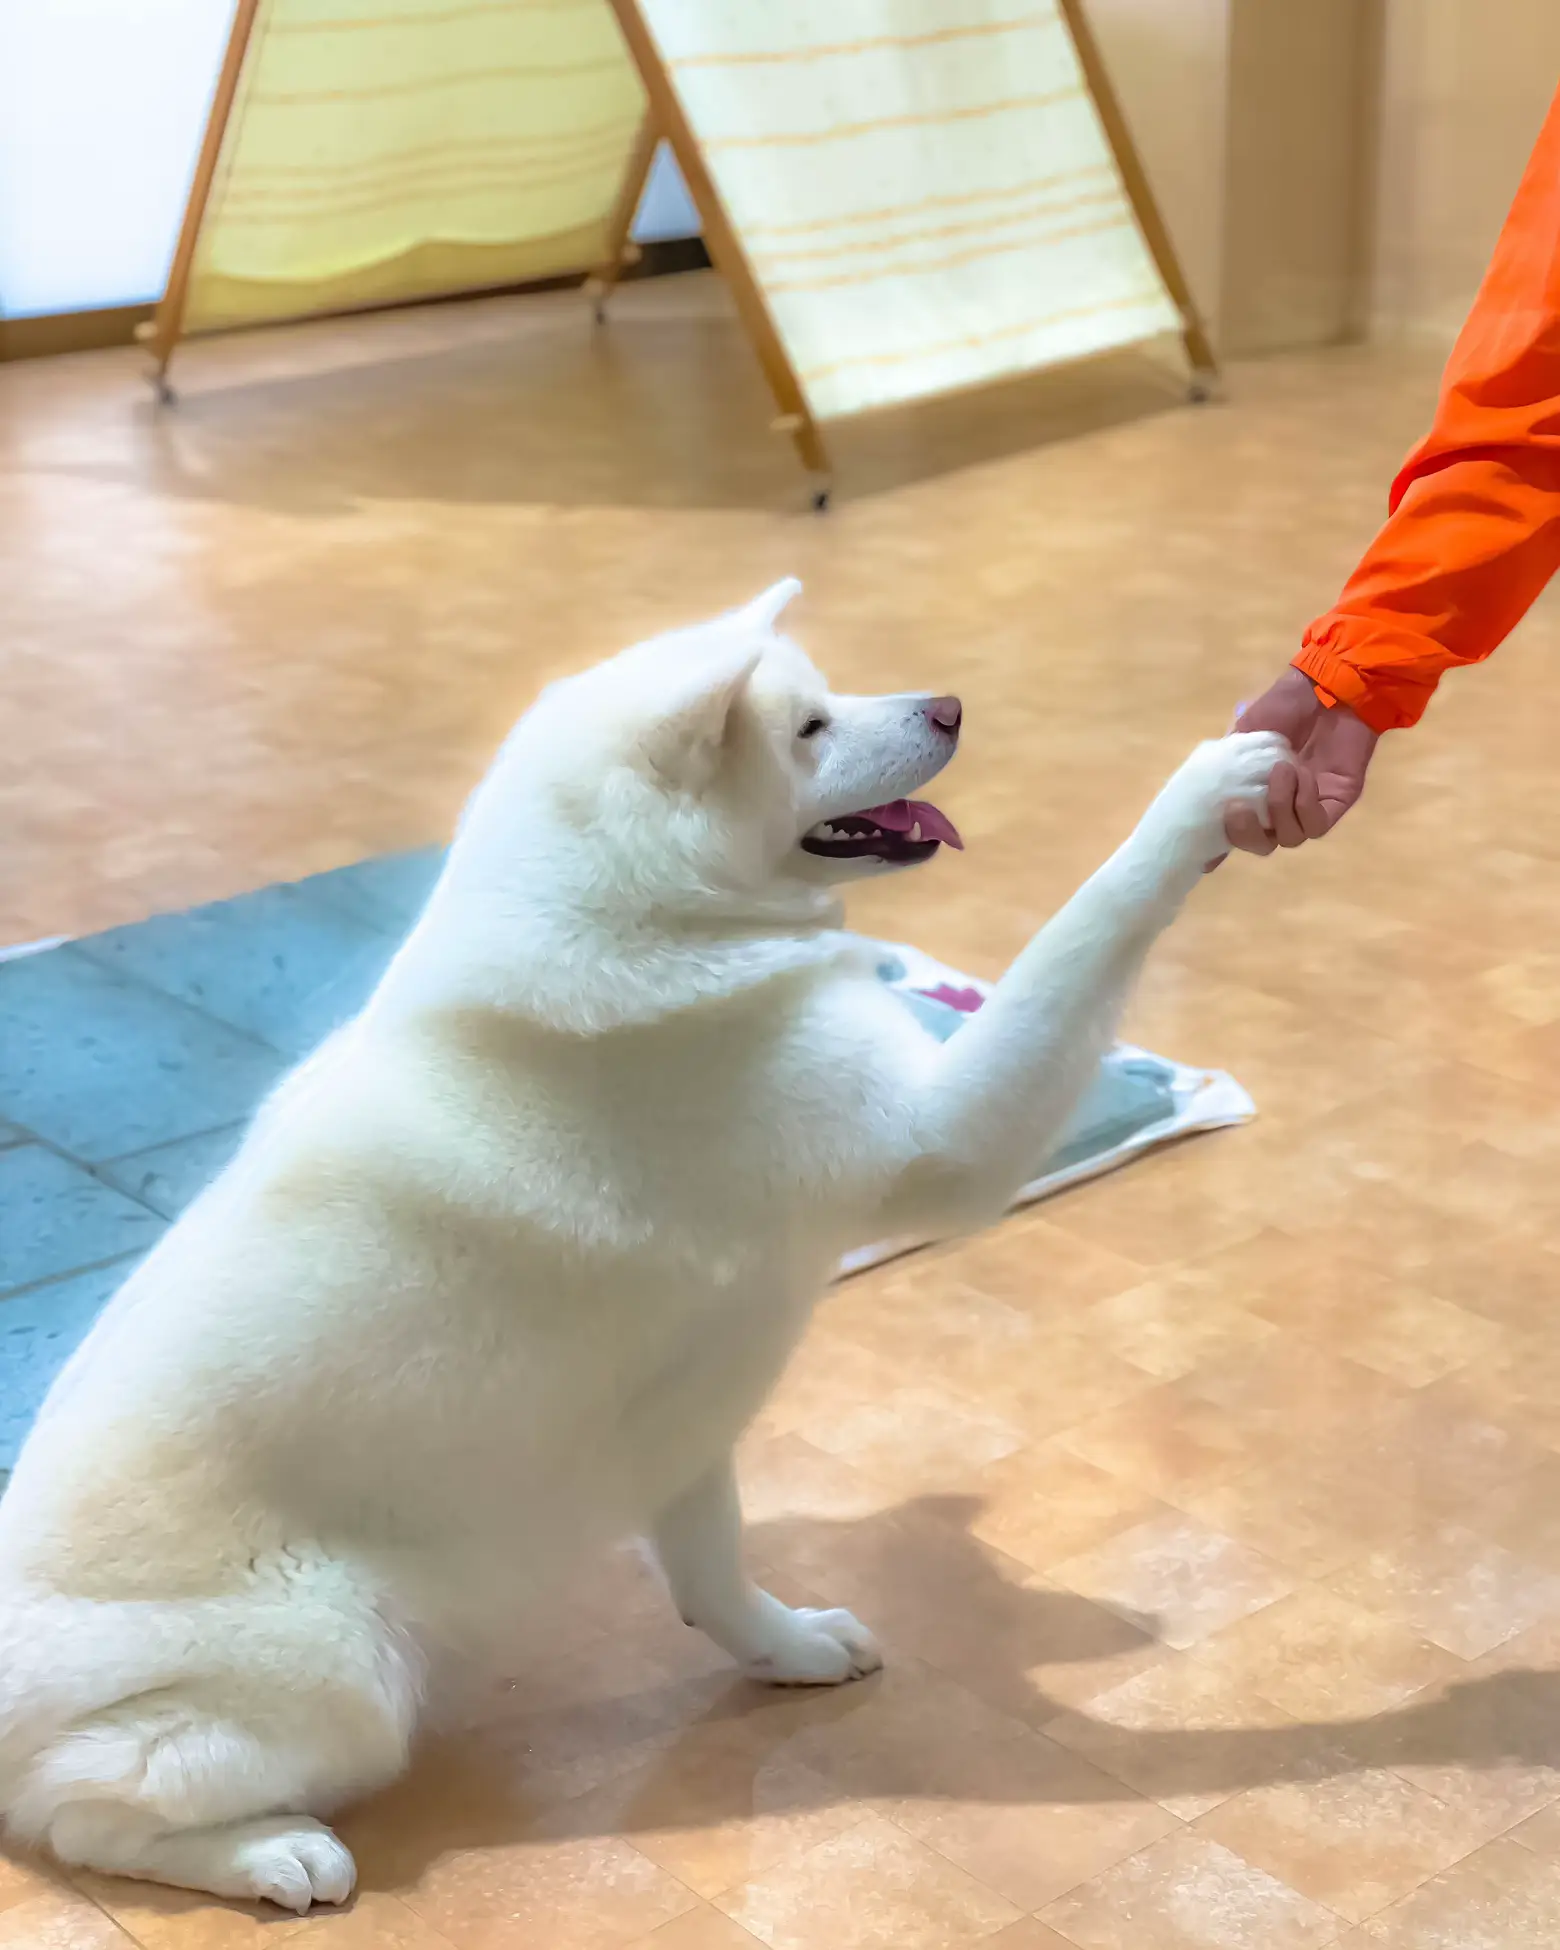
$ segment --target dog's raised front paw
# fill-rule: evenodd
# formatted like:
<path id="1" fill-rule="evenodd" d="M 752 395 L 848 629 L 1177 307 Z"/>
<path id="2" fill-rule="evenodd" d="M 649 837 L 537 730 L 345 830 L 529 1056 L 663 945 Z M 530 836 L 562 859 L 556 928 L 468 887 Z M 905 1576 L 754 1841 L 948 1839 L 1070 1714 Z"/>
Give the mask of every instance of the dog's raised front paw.
<path id="1" fill-rule="evenodd" d="M 847 1610 L 796 1609 L 781 1612 L 773 1621 L 768 1648 L 746 1661 L 745 1670 L 751 1678 L 778 1685 L 836 1685 L 880 1669 L 883 1658 L 871 1633 Z"/>
<path id="2" fill-rule="evenodd" d="M 1172 786 L 1184 787 L 1188 813 L 1194 810 L 1220 818 L 1239 805 L 1257 809 L 1265 820 L 1268 782 L 1276 764 L 1293 756 L 1287 739 L 1277 732 L 1259 731 L 1248 733 L 1232 733 L 1220 739 L 1206 741 L 1193 752 L 1172 781 Z"/>
<path id="3" fill-rule="evenodd" d="M 1280 733 L 1262 731 L 1234 734 L 1199 744 L 1169 781 L 1155 805 L 1156 823 L 1169 827 L 1162 837 L 1185 846 L 1200 866 L 1209 853 L 1223 848 L 1223 818 L 1236 807 L 1251 807 L 1266 824 L 1268 784 L 1275 765 L 1293 756 L 1288 742 Z"/>

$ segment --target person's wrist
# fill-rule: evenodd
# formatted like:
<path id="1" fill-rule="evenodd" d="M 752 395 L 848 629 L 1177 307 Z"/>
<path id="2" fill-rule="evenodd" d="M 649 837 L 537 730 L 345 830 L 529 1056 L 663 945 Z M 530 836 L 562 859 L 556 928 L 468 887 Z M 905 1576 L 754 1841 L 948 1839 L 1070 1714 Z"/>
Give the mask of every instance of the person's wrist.
<path id="1" fill-rule="evenodd" d="M 1323 705 L 1310 678 L 1291 665 L 1284 668 L 1258 697 L 1241 711 L 1234 727 L 1235 731 L 1273 730 L 1283 733 L 1297 749 L 1323 716 Z"/>

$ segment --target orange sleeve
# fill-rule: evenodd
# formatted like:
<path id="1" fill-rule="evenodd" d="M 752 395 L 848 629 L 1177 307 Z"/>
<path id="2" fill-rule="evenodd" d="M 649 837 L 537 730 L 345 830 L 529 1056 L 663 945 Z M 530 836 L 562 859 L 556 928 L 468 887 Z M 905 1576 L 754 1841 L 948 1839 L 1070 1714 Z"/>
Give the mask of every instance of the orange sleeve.
<path id="1" fill-rule="evenodd" d="M 1485 659 L 1519 621 L 1560 565 L 1560 101 L 1556 95 L 1475 303 L 1447 365 L 1432 427 L 1393 482 L 1387 522 L 1349 579 L 1336 606 L 1309 627 L 1294 662 L 1329 698 L 1346 703 L 1378 732 L 1417 722 L 1444 670 Z"/>

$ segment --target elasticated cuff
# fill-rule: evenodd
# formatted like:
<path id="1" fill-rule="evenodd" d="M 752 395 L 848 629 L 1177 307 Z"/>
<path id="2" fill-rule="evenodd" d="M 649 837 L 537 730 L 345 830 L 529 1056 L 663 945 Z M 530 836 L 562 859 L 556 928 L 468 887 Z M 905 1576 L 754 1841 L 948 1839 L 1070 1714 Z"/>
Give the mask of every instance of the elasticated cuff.
<path id="1" fill-rule="evenodd" d="M 1309 642 L 1292 658 L 1293 665 L 1311 679 L 1326 703 L 1344 703 L 1374 731 L 1381 733 L 1417 724 L 1434 690 L 1379 672 L 1364 671 L 1334 651 Z"/>

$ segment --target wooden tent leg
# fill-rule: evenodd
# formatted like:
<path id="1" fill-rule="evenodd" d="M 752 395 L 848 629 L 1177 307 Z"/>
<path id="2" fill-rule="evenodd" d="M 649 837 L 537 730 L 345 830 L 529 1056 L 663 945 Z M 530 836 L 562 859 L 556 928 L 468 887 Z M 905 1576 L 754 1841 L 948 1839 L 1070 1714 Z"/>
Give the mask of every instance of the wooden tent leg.
<path id="1" fill-rule="evenodd" d="M 238 0 L 203 139 L 165 292 L 151 321 L 136 333 L 154 357 L 154 384 L 160 403 L 169 404 L 175 398 L 167 376 L 172 355 L 181 335 L 196 249 L 251 36 L 262 0 Z"/>
<path id="2" fill-rule="evenodd" d="M 810 478 L 809 493 L 810 506 L 814 512 L 825 512 L 830 506 L 833 482 L 829 456 L 815 422 L 808 416 L 781 413 L 771 424 L 771 431 L 792 437 L 799 457 Z"/>
<path id="3" fill-rule="evenodd" d="M 649 97 L 652 120 L 667 140 L 701 222 L 704 241 L 712 262 L 730 289 L 742 323 L 767 378 L 780 413 L 772 430 L 789 434 L 810 480 L 810 506 L 820 513 L 828 507 L 832 490 L 832 467 L 828 451 L 745 252 L 725 208 L 655 41 L 634 0 L 609 0 Z"/>
<path id="4" fill-rule="evenodd" d="M 1181 317 L 1183 343 L 1192 369 L 1187 396 L 1197 404 L 1214 397 L 1220 368 L 1102 56 L 1080 0 L 1057 0 L 1141 231 L 1164 284 Z"/>
<path id="5" fill-rule="evenodd" d="M 637 262 L 640 252 L 632 240 L 632 230 L 661 138 L 652 113 L 647 112 L 640 126 L 608 224 L 608 245 L 602 264 L 586 280 L 584 288 L 592 303 L 596 324 L 606 323 L 608 302 L 617 286 L 623 269 Z"/>

